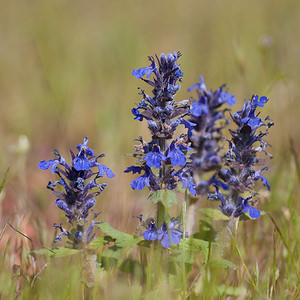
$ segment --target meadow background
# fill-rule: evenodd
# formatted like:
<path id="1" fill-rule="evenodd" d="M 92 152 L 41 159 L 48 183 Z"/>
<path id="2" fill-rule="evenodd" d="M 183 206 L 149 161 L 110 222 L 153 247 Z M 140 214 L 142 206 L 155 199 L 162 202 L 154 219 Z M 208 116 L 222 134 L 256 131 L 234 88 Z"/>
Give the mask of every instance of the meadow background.
<path id="1" fill-rule="evenodd" d="M 275 158 L 270 163 L 270 171 L 265 174 L 271 185 L 271 193 L 263 193 L 258 207 L 271 214 L 278 225 L 277 229 L 266 214 L 256 221 L 240 223 L 236 241 L 244 261 L 256 282 L 256 298 L 299 299 L 297 272 L 300 266 L 299 212 L 300 146 L 299 114 L 300 110 L 300 2 L 296 0 L 235 1 L 231 0 L 216 1 L 198 0 L 176 1 L 167 0 L 95 1 L 41 0 L 37 1 L 1 1 L 0 24 L 0 180 L 9 167 L 7 179 L 0 196 L 0 231 L 7 221 L 34 241 L 34 248 L 51 247 L 54 236 L 53 223 L 65 222 L 63 215 L 55 205 L 55 198 L 46 189 L 47 182 L 54 179 L 52 173 L 38 170 L 38 161 L 54 158 L 51 153 L 55 147 L 68 160 L 68 150 L 81 143 L 85 136 L 89 136 L 89 145 L 97 153 L 106 153 L 102 162 L 113 170 L 117 177 L 107 180 L 109 185 L 97 201 L 97 210 L 102 210 L 101 220 L 109 222 L 114 228 L 133 234 L 138 222 L 132 216 L 142 213 L 149 217 L 155 208 L 147 199 L 148 191 L 131 191 L 130 182 L 134 177 L 122 172 L 135 161 L 123 154 L 133 152 L 133 140 L 139 136 L 148 137 L 146 124 L 133 120 L 131 109 L 140 99 L 137 87 L 148 88 L 131 74 L 133 69 L 148 66 L 147 55 L 180 51 L 184 55 L 179 59 L 184 76 L 177 100 L 189 98 L 188 88 L 198 81 L 199 74 L 203 74 L 208 88 L 215 89 L 225 82 L 239 103 L 232 109 L 238 109 L 253 93 L 270 98 L 262 114 L 270 115 L 275 124 L 266 139 L 273 146 L 269 150 Z M 29 276 L 33 273 L 24 266 L 26 240 L 8 226 L 0 239 L 0 299 L 13 299 L 19 283 L 10 284 L 12 279 Z M 67 259 L 50 265 L 38 277 L 40 290 L 27 288 L 24 298 L 33 296 L 43 299 L 65 299 L 81 297 L 78 275 Z M 230 296 L 243 299 L 255 294 L 247 294 L 249 287 L 249 276 L 235 248 L 231 244 L 224 255 L 238 266 L 237 270 L 211 273 L 217 283 L 244 288 L 240 294 Z M 138 284 L 129 284 L 126 279 L 113 274 L 106 279 L 107 288 L 102 291 L 102 299 L 140 299 L 142 291 Z M 159 283 L 156 291 L 161 300 L 171 297 L 171 287 Z"/>

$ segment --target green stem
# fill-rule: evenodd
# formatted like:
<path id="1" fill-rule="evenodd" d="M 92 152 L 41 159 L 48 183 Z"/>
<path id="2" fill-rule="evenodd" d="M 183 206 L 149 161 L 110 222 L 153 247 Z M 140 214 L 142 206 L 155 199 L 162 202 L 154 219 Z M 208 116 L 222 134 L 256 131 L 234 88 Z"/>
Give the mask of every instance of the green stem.
<path id="1" fill-rule="evenodd" d="M 162 202 L 157 202 L 157 225 L 161 225 L 165 219 L 165 208 Z"/>
<path id="2" fill-rule="evenodd" d="M 165 208 L 162 202 L 163 201 L 161 201 L 157 203 L 157 225 L 160 226 L 163 222 L 165 219 L 166 215 Z M 166 139 L 164 138 L 158 140 L 159 148 L 160 146 L 160 150 L 164 155 L 166 148 Z M 162 181 L 162 180 L 165 176 L 166 171 L 165 164 L 162 160 L 162 165 L 159 171 L 159 177 L 161 183 Z M 163 200 L 162 198 L 161 200 Z"/>
<path id="3" fill-rule="evenodd" d="M 182 238 L 183 242 L 182 243 L 183 247 L 182 250 L 182 265 L 183 283 L 183 290 L 185 296 L 187 292 L 187 283 L 186 285 L 187 280 L 185 266 L 185 241 L 186 223 L 186 204 L 188 196 L 187 192 L 187 188 L 185 191 L 185 198 L 183 202 L 182 215 L 183 234 Z"/>

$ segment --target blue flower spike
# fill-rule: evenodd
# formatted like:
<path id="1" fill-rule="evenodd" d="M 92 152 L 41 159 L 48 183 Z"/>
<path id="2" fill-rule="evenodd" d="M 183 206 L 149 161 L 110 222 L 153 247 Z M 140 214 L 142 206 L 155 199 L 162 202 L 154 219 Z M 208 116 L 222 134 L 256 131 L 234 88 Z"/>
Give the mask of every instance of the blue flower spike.
<path id="1" fill-rule="evenodd" d="M 260 180 L 265 187 L 270 191 L 270 185 L 266 177 L 262 176 L 262 172 L 268 170 L 268 166 L 257 171 L 257 166 L 268 159 L 257 158 L 257 153 L 262 152 L 269 156 L 272 156 L 265 150 L 268 145 L 263 139 L 268 133 L 269 128 L 274 125 L 268 116 L 263 120 L 259 117 L 259 113 L 256 112 L 257 108 L 263 108 L 269 99 L 265 96 L 260 97 L 254 94 L 249 101 L 245 101 L 241 110 L 233 114 L 232 118 L 237 127 L 236 130 L 230 129 L 231 138 L 229 141 L 229 148 L 225 160 L 225 168 L 222 168 L 218 173 L 219 178 L 223 181 L 229 191 L 226 197 L 223 197 L 221 192 L 217 192 L 217 198 L 221 200 L 221 211 L 226 215 L 230 217 L 239 217 L 247 212 L 252 220 L 260 217 L 260 211 L 248 203 L 252 197 L 243 198 L 242 194 L 245 192 L 252 192 L 255 196 L 255 182 Z M 265 128 L 264 132 L 261 128 Z"/>
<path id="2" fill-rule="evenodd" d="M 100 184 L 96 183 L 96 179 L 105 175 L 109 178 L 115 177 L 110 168 L 96 161 L 105 155 L 101 154 L 95 158 L 94 151 L 87 146 L 89 138 L 85 137 L 82 144 L 77 145 L 78 153 L 76 156 L 71 150 L 72 162 L 71 167 L 56 149 L 54 153 L 58 158 L 47 161 L 40 161 L 39 168 L 43 170 L 51 168 L 51 173 L 56 173 L 59 177 L 59 181 L 50 181 L 46 187 L 57 197 L 55 204 L 58 208 L 65 212 L 65 215 L 69 223 L 73 224 L 73 230 L 69 232 L 75 232 L 77 234 L 69 233 L 60 226 L 56 225 L 54 226 L 62 231 L 57 235 L 55 242 L 62 239 L 62 235 L 68 235 L 68 238 L 73 241 L 73 248 L 82 248 L 85 242 L 89 243 L 92 239 L 91 230 L 94 227 L 88 226 L 88 217 L 91 209 L 95 206 L 96 202 L 94 198 L 103 192 L 107 183 Z M 63 189 L 57 190 L 56 187 L 58 183 Z M 99 172 L 94 172 L 96 167 Z M 94 189 L 91 193 L 91 189 Z"/>
<path id="3" fill-rule="evenodd" d="M 223 141 L 223 130 L 229 123 L 225 115 L 225 114 L 228 109 L 227 105 L 231 106 L 237 102 L 234 95 L 228 93 L 224 84 L 215 90 L 208 90 L 202 76 L 200 76 L 200 82 L 195 84 L 187 90 L 190 91 L 196 90 L 197 98 L 193 101 L 191 111 L 191 116 L 190 120 L 193 124 L 193 132 L 190 138 L 194 152 L 191 156 L 193 173 L 199 178 L 196 183 L 196 190 L 198 194 L 203 195 L 207 193 L 212 179 L 215 175 L 211 171 L 217 171 L 220 169 L 222 162 L 222 156 L 220 151 Z M 202 179 L 203 175 L 209 171 L 212 177 L 207 180 L 207 184 L 202 184 L 204 183 Z"/>
<path id="4" fill-rule="evenodd" d="M 129 174 L 129 172 L 142 174 L 130 183 L 132 189 L 137 190 L 141 190 L 147 187 L 153 192 L 164 189 L 167 190 L 175 190 L 179 182 L 178 177 L 174 176 L 174 168 L 179 166 L 184 167 L 189 159 L 190 144 L 189 140 L 193 133 L 193 129 L 196 124 L 186 119 L 190 113 L 190 100 L 175 101 L 175 97 L 182 81 L 183 73 L 180 65 L 178 61 L 181 56 L 181 52 L 173 52 L 166 55 L 161 53 L 160 57 L 148 57 L 150 62 L 149 66 L 133 70 L 132 75 L 141 80 L 150 86 L 152 91 L 152 95 L 148 96 L 143 89 L 139 88 L 142 99 L 131 111 L 135 120 L 141 121 L 146 120 L 152 139 L 150 142 L 143 141 L 141 137 L 137 140 L 142 143 L 139 145 L 135 145 L 135 152 L 133 156 L 137 158 L 137 166 L 132 166 L 123 171 Z M 180 137 L 175 138 L 174 135 L 179 125 L 183 125 L 186 130 Z"/>

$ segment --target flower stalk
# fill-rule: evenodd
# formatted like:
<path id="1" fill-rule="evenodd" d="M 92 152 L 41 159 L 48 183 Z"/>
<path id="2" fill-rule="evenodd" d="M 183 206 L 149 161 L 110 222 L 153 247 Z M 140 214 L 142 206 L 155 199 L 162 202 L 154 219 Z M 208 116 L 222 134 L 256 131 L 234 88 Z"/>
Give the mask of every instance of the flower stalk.
<path id="1" fill-rule="evenodd" d="M 201 198 L 207 194 L 210 185 L 214 184 L 218 186 L 222 184 L 216 177 L 216 173 L 221 169 L 222 159 L 221 149 L 223 138 L 223 130 L 229 123 L 224 113 L 229 109 L 223 107 L 226 105 L 233 106 L 236 102 L 234 95 L 228 93 L 224 84 L 215 91 L 207 90 L 206 85 L 202 76 L 200 76 L 200 82 L 193 85 L 188 91 L 196 90 L 197 94 L 197 99 L 192 104 L 190 121 L 195 124 L 193 133 L 190 138 L 191 142 L 191 146 L 195 152 L 191 155 L 193 174 L 196 185 L 197 197 L 190 197 L 188 211 L 187 230 L 194 233 L 197 213 Z"/>
<path id="2" fill-rule="evenodd" d="M 180 88 L 180 84 L 183 74 L 177 61 L 181 56 L 180 52 L 174 52 L 167 55 L 163 54 L 159 57 L 149 57 L 150 66 L 133 70 L 132 75 L 144 81 L 153 88 L 151 96 L 147 95 L 144 90 L 140 90 L 140 94 L 143 98 L 132 111 L 135 120 L 141 121 L 146 120 L 150 131 L 152 140 L 149 142 L 144 141 L 141 136 L 138 140 L 141 144 L 135 146 L 137 160 L 137 166 L 131 166 L 126 169 L 125 172 L 139 173 L 144 172 L 143 174 L 132 181 L 130 186 L 134 189 L 142 190 L 146 185 L 150 190 L 150 200 L 157 191 L 174 191 L 181 180 L 183 184 L 183 188 L 188 188 L 191 193 L 195 194 L 195 185 L 191 174 L 191 170 L 188 163 L 188 152 L 192 150 L 188 139 L 192 132 L 193 123 L 184 118 L 190 114 L 190 100 L 175 101 L 175 95 Z M 160 200 L 155 199 L 156 211 L 156 219 L 155 223 L 167 228 L 166 222 L 168 218 L 166 202 L 163 196 Z M 176 130 L 179 125 L 184 125 L 188 132 L 176 138 L 174 136 Z"/>
<path id="3" fill-rule="evenodd" d="M 54 241 L 55 243 L 61 240 L 63 235 L 67 237 L 73 248 L 77 249 L 82 248 L 91 242 L 94 238 L 93 230 L 99 213 L 93 212 L 92 220 L 89 223 L 90 212 L 96 203 L 95 197 L 102 193 L 107 183 L 97 184 L 98 179 L 105 175 L 109 178 L 115 177 L 110 168 L 98 162 L 98 158 L 103 158 L 104 154 L 95 157 L 94 151 L 87 146 L 88 138 L 86 137 L 83 142 L 77 146 L 78 154 L 76 155 L 70 150 L 72 161 L 70 166 L 57 150 L 53 152 L 57 157 L 48 161 L 43 160 L 39 164 L 40 169 L 45 170 L 50 168 L 52 173 L 57 174 L 60 180 L 54 181 L 49 181 L 47 188 L 57 197 L 56 206 L 64 211 L 68 222 L 72 224 L 72 230 L 68 231 L 61 225 L 54 224 L 54 227 L 60 231 L 57 235 Z M 59 184 L 63 189 L 63 191 L 56 189 Z"/>
<path id="4" fill-rule="evenodd" d="M 267 160 L 258 154 L 263 153 L 268 157 L 273 157 L 265 150 L 268 145 L 263 139 L 268 133 L 269 128 L 275 124 L 267 116 L 264 120 L 260 119 L 259 115 L 256 111 L 258 107 L 263 107 L 270 100 L 264 96 L 260 97 L 254 94 L 249 101 L 245 101 L 241 110 L 232 115 L 232 119 L 237 127 L 236 130 L 230 130 L 231 138 L 228 142 L 229 146 L 225 161 L 225 166 L 218 172 L 218 176 L 223 182 L 222 187 L 229 191 L 224 198 L 223 194 L 216 185 L 216 193 L 209 195 L 209 198 L 215 200 L 221 200 L 220 208 L 224 215 L 235 218 L 247 213 L 251 219 L 257 219 L 260 215 L 260 211 L 255 207 L 258 202 L 252 199 L 256 196 L 255 183 L 260 180 L 264 186 L 270 190 L 270 186 L 268 181 L 262 174 L 262 172 L 268 170 L 268 166 L 260 169 L 261 165 L 265 164 Z M 262 128 L 266 129 L 263 132 Z"/>

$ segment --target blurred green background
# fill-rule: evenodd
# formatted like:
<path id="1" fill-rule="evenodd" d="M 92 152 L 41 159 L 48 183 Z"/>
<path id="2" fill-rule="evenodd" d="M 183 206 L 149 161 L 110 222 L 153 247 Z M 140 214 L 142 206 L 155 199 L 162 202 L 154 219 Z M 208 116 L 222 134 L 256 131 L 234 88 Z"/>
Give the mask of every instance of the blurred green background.
<path id="1" fill-rule="evenodd" d="M 154 206 L 146 199 L 148 191 L 132 191 L 129 185 L 134 176 L 122 173 L 127 166 L 134 164 L 134 159 L 123 154 L 133 152 L 133 140 L 140 135 L 148 136 L 146 124 L 134 121 L 130 110 L 140 99 L 137 87 L 143 87 L 150 93 L 145 84 L 130 75 L 133 69 L 149 65 L 146 56 L 180 50 L 183 55 L 179 61 L 184 74 L 183 82 L 176 100 L 186 99 L 192 96 L 186 89 L 198 81 L 199 74 L 203 74 L 208 88 L 215 89 L 225 82 L 238 101 L 237 109 L 254 93 L 268 96 L 270 100 L 261 116 L 269 114 L 275 123 L 267 140 L 272 146 L 270 150 L 274 157 L 271 170 L 266 176 L 271 179 L 286 163 L 292 138 L 294 142 L 294 148 L 298 151 L 300 144 L 298 125 L 299 116 L 300 24 L 300 0 L 261 0 L 245 1 L 222 0 L 152 1 L 137 0 L 93 1 L 41 0 L 36 1 L 1 1 L 0 20 L 0 134 L 1 138 L 0 157 L 0 176 L 4 175 L 6 168 L 10 168 L 8 179 L 1 197 L 1 227 L 7 218 L 25 233 L 35 238 L 37 244 L 49 245 L 53 237 L 52 223 L 64 221 L 63 215 L 55 206 L 55 198 L 45 188 L 49 180 L 54 180 L 55 175 L 38 169 L 38 161 L 53 158 L 51 152 L 56 147 L 68 161 L 69 155 L 68 150 L 81 142 L 86 135 L 90 138 L 89 145 L 97 153 L 107 154 L 101 162 L 113 169 L 116 175 L 109 183 L 105 192 L 98 198 L 97 209 L 103 211 L 101 218 L 117 228 L 133 233 L 137 222 L 131 217 L 141 213 L 150 214 Z M 279 199 L 267 207 L 275 211 L 281 211 Z"/>

